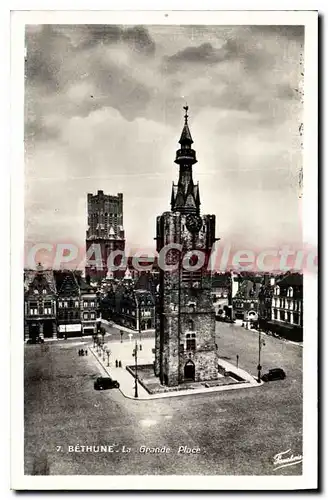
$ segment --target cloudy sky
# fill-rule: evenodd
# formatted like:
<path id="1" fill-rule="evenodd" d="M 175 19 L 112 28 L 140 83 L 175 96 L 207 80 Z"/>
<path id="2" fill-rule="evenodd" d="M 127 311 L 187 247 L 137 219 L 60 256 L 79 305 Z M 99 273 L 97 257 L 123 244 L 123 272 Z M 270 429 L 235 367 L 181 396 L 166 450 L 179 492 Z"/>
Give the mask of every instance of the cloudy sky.
<path id="1" fill-rule="evenodd" d="M 301 239 L 300 200 L 298 196 L 298 174 L 301 164 L 299 125 L 302 120 L 302 108 L 299 91 L 302 67 L 300 61 L 303 45 L 303 28 L 295 26 L 283 27 L 257 26 L 219 27 L 184 26 L 34 25 L 26 27 L 25 141 L 26 145 L 25 242 L 73 242 L 84 246 L 86 226 L 86 200 L 88 192 L 124 193 L 124 224 L 127 242 L 132 247 L 154 247 L 155 216 L 170 209 L 171 184 L 178 177 L 178 166 L 173 163 L 183 123 L 183 105 L 188 101 L 191 131 L 198 159 L 194 169 L 194 180 L 200 183 L 202 213 L 215 213 L 217 218 L 217 236 L 238 246 L 249 248 L 299 243 Z"/>

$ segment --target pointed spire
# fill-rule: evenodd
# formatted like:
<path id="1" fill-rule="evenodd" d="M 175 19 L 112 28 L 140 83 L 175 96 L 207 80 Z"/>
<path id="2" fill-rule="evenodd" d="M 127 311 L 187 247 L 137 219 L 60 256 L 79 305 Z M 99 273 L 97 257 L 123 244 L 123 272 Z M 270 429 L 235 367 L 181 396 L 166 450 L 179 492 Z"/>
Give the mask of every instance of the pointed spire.
<path id="1" fill-rule="evenodd" d="M 127 267 L 125 271 L 124 280 L 130 280 L 132 279 L 131 274 L 131 273 L 128 266 Z"/>
<path id="2" fill-rule="evenodd" d="M 191 145 L 193 142 L 189 128 L 188 123 L 188 112 L 189 108 L 188 105 L 187 105 L 182 108 L 186 111 L 185 112 L 184 118 L 185 122 L 184 125 L 179 142 L 182 145 L 186 144 Z"/>

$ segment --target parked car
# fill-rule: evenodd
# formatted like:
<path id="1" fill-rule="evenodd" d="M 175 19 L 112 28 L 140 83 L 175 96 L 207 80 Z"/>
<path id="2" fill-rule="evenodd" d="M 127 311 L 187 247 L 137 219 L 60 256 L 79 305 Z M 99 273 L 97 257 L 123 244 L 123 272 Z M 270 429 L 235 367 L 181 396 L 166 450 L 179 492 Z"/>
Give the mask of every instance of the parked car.
<path id="1" fill-rule="evenodd" d="M 266 382 L 276 380 L 282 380 L 286 378 L 286 374 L 283 369 L 279 368 L 275 368 L 268 371 L 269 372 L 262 376 L 262 380 Z"/>
<path id="2" fill-rule="evenodd" d="M 119 388 L 120 386 L 119 382 L 115 380 L 114 380 L 110 377 L 98 377 L 94 383 L 94 389 L 97 390 L 103 390 L 115 388 Z"/>

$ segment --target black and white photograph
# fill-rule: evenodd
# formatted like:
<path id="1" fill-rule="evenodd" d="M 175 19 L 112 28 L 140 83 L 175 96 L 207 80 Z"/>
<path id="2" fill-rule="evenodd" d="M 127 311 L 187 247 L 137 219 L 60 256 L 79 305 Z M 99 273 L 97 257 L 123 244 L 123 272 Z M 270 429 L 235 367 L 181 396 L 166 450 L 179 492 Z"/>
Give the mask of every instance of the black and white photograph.
<path id="1" fill-rule="evenodd" d="M 12 389 L 19 410 L 13 419 L 13 489 L 187 489 L 194 486 L 203 489 L 297 489 L 316 484 L 317 424 L 316 394 L 317 374 L 317 277 L 316 106 L 317 12 L 159 12 L 155 13 L 83 12 L 31 12 L 13 15 L 12 37 L 15 84 L 23 93 L 13 107 L 23 132 L 17 140 L 22 213 L 14 215 L 12 233 L 22 242 L 17 268 L 12 274 L 19 300 L 12 308 L 12 339 L 16 366 Z"/>

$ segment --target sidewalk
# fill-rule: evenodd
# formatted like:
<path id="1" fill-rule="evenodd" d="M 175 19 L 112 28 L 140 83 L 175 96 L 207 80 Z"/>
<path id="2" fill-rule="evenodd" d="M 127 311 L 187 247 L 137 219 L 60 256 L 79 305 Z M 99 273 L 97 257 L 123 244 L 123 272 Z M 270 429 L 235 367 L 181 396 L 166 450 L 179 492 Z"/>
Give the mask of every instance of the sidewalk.
<path id="1" fill-rule="evenodd" d="M 225 360 L 219 358 L 219 364 L 227 371 L 229 371 L 243 378 L 246 382 L 241 382 L 234 384 L 211 387 L 207 388 L 202 386 L 202 387 L 186 390 L 175 391 L 157 394 L 149 394 L 138 381 L 138 398 L 135 398 L 135 378 L 126 370 L 126 366 L 134 365 L 136 359 L 131 355 L 135 345 L 133 341 L 127 341 L 123 343 L 117 342 L 111 342 L 108 346 L 111 350 L 111 354 L 109 364 L 111 366 L 107 367 L 107 356 L 104 362 L 102 354 L 98 355 L 95 348 L 89 347 L 91 352 L 106 374 L 120 383 L 120 390 L 123 395 L 130 399 L 135 399 L 144 400 L 183 396 L 187 396 L 212 392 L 218 392 L 237 389 L 242 389 L 258 387 L 264 383 L 258 383 L 254 377 L 240 368 L 238 368 Z M 138 364 L 152 364 L 154 357 L 152 350 L 154 343 L 153 339 L 144 339 L 142 342 L 142 351 L 138 351 Z M 116 369 L 115 360 L 121 360 L 122 367 Z"/>

